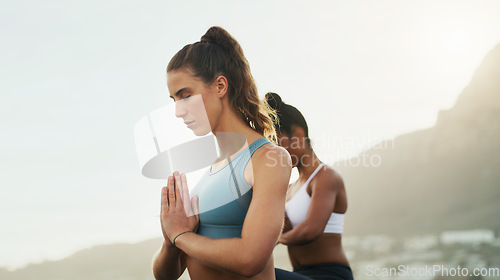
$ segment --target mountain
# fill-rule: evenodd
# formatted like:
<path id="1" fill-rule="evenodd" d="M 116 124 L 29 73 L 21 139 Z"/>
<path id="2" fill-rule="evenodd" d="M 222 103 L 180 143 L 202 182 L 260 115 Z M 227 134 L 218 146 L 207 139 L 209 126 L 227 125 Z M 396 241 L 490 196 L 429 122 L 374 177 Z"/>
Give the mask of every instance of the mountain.
<path id="1" fill-rule="evenodd" d="M 362 155 L 376 163 L 371 166 L 354 166 L 347 161 L 337 163 L 336 168 L 343 177 L 348 191 L 349 207 L 346 220 L 346 233 L 354 235 L 379 234 L 396 234 L 400 235 L 434 233 L 438 233 L 444 230 L 458 230 L 478 228 L 485 228 L 500 230 L 500 202 L 500 133 L 500 45 L 497 45 L 485 58 L 474 74 L 469 84 L 463 91 L 452 108 L 439 113 L 437 121 L 433 127 L 396 137 L 393 142 L 382 142 Z"/>
<path id="2" fill-rule="evenodd" d="M 158 238 L 134 244 L 119 243 L 108 245 L 103 245 L 97 246 L 77 252 L 73 255 L 58 261 L 48 261 L 38 264 L 31 264 L 24 268 L 13 271 L 12 272 L 0 269 L 0 279 L 5 280 L 66 280 L 70 279 L 75 280 L 150 280 L 154 279 L 151 268 L 152 260 L 155 253 L 160 247 L 162 239 Z"/>

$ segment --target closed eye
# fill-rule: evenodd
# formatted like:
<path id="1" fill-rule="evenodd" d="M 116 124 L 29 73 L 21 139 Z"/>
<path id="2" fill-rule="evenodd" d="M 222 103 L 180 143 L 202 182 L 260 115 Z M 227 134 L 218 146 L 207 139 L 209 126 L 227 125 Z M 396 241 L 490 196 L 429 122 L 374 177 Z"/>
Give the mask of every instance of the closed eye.
<path id="1" fill-rule="evenodd" d="M 184 97 L 180 100 L 184 101 L 187 101 L 191 96 L 192 95 L 188 95 Z M 176 101 L 174 97 L 170 96 L 170 97 L 174 102 L 175 104 Z"/>

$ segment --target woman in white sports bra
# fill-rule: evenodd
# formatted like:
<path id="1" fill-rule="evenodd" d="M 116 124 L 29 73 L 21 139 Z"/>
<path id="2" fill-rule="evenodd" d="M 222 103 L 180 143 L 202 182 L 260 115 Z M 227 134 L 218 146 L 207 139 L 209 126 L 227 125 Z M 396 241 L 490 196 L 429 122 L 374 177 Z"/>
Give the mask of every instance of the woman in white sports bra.
<path id="1" fill-rule="evenodd" d="M 287 246 L 290 259 L 294 272 L 313 279 L 353 279 L 352 271 L 342 248 L 341 237 L 347 205 L 346 191 L 341 176 L 333 169 L 320 161 L 311 147 L 308 132 L 307 124 L 302 114 L 293 106 L 283 103 L 279 95 L 275 93 L 267 93 L 266 98 L 271 107 L 277 111 L 279 124 L 276 128 L 281 146 L 287 149 L 291 156 L 293 166 L 299 170 L 299 179 L 290 185 L 287 194 L 285 225 L 279 242 Z M 295 279 L 290 273 L 276 268 L 276 279 Z"/>

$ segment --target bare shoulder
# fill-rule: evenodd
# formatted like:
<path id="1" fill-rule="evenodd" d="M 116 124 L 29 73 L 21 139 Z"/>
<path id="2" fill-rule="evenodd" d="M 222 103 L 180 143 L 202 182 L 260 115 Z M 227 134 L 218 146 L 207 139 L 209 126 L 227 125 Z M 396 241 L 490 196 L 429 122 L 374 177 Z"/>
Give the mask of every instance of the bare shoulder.
<path id="1" fill-rule="evenodd" d="M 271 188 L 269 189 L 282 190 L 286 192 L 288 185 L 292 167 L 291 158 L 287 151 L 283 148 L 270 143 L 264 145 L 255 152 L 252 158 L 252 162 L 255 186 L 263 185 L 282 186 L 282 188 Z"/>
<path id="2" fill-rule="evenodd" d="M 265 168 L 278 169 L 282 168 L 287 169 L 291 169 L 292 165 L 291 164 L 291 159 L 289 153 L 283 148 L 272 143 L 267 143 L 257 150 L 254 154 L 252 159 L 253 163 L 257 165 L 256 167 L 260 166 Z"/>
<path id="3" fill-rule="evenodd" d="M 316 175 L 314 179 L 311 183 L 312 187 L 317 188 L 326 188 L 331 190 L 338 191 L 344 189 L 344 182 L 340 174 L 335 170 L 329 166 L 325 165 L 320 172 Z"/>

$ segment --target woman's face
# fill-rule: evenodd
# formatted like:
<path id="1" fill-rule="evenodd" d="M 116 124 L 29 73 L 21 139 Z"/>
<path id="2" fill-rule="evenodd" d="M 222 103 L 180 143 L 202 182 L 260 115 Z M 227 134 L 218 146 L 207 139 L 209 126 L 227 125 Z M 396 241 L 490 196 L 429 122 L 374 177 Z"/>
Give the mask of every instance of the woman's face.
<path id="1" fill-rule="evenodd" d="M 174 70 L 167 73 L 167 84 L 170 96 L 175 102 L 175 114 L 177 118 L 182 118 L 187 127 L 193 131 L 195 135 L 200 136 L 208 134 L 216 125 L 222 109 L 222 105 L 217 95 L 218 91 L 216 85 L 207 85 L 201 80 L 193 76 L 189 70 Z"/>
<path id="2" fill-rule="evenodd" d="M 299 145 L 297 145 L 299 140 L 298 138 L 293 136 L 294 135 L 281 134 L 277 135 L 278 139 L 278 143 L 279 145 L 287 150 L 291 157 L 292 162 L 292 166 L 295 167 L 299 163 L 300 153 Z"/>

